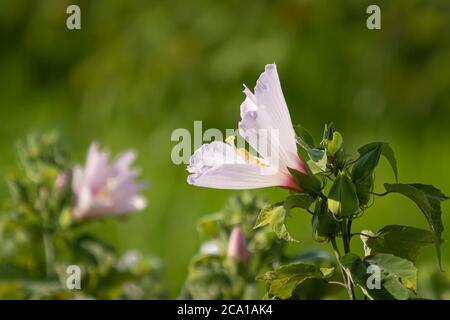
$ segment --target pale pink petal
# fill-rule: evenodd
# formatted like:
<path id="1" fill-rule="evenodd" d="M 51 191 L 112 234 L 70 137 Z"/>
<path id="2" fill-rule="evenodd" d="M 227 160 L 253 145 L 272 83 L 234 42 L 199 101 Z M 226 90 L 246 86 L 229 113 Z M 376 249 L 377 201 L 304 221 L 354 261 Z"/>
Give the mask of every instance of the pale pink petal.
<path id="1" fill-rule="evenodd" d="M 250 189 L 277 186 L 288 186 L 288 175 L 273 168 L 267 168 L 255 163 L 246 162 L 237 152 L 235 148 L 223 142 L 214 142 L 204 145 L 198 149 L 191 158 L 188 170 L 191 173 L 188 177 L 188 183 L 193 185 L 212 188 L 225 189 Z"/>
<path id="2" fill-rule="evenodd" d="M 83 183 L 83 170 L 81 166 L 75 166 L 73 170 L 72 185 L 73 190 L 76 194 L 77 193 L 80 191 L 82 183 Z"/>
<path id="3" fill-rule="evenodd" d="M 225 164 L 231 164 L 244 163 L 247 161 L 238 155 L 235 148 L 229 144 L 218 141 L 213 142 L 208 144 L 205 144 L 195 151 L 193 155 L 191 156 L 188 168 L 187 167 L 188 172 L 193 173 L 220 165 Z"/>
<path id="4" fill-rule="evenodd" d="M 112 199 L 116 201 L 115 202 L 111 203 L 107 209 L 108 210 L 104 210 L 109 214 L 120 215 L 127 214 L 130 212 L 139 211 L 145 209 L 147 205 L 147 202 L 145 198 L 141 196 L 135 195 L 124 199 L 119 200 L 121 201 L 117 201 L 119 199 Z"/>
<path id="5" fill-rule="evenodd" d="M 284 186 L 288 181 L 287 177 L 283 175 L 277 175 L 273 176 L 269 175 L 262 175 L 259 166 L 248 164 L 225 164 L 220 166 L 212 168 L 200 174 L 191 174 L 188 178 L 188 183 L 193 185 L 211 188 L 222 189 L 236 189 L 240 190 L 247 189 L 252 189 L 276 186 Z"/>
<path id="6" fill-rule="evenodd" d="M 87 157 L 84 175 L 86 182 L 94 193 L 98 191 L 106 182 L 110 171 L 108 163 L 109 159 L 109 155 L 108 152 L 101 152 L 97 144 L 96 143 L 92 143 L 89 149 L 88 155 Z"/>
<path id="7" fill-rule="evenodd" d="M 114 163 L 114 169 L 115 169 L 119 171 L 128 171 L 130 166 L 135 160 L 137 156 L 136 154 L 137 153 L 132 150 L 128 150 L 118 155 Z"/>
<path id="8" fill-rule="evenodd" d="M 130 211 L 137 211 L 145 209 L 147 205 L 147 202 L 145 198 L 141 196 L 135 196 L 130 199 L 130 204 L 133 209 Z"/>
<path id="9" fill-rule="evenodd" d="M 76 218 L 80 218 L 84 215 L 91 209 L 92 203 L 92 195 L 90 190 L 88 186 L 84 185 L 85 186 L 82 186 L 79 192 L 76 196 L 76 207 L 74 211 Z"/>
<path id="10" fill-rule="evenodd" d="M 134 181 L 134 177 L 132 177 L 128 176 L 128 177 L 123 178 L 117 182 L 113 188 L 111 188 L 111 196 L 115 198 L 114 199 L 118 200 L 122 199 L 126 199 L 135 195 L 139 193 L 139 192 L 147 187 L 147 183 L 137 183 Z"/>
<path id="11" fill-rule="evenodd" d="M 267 65 L 264 71 L 259 78 L 255 87 L 255 94 L 252 93 L 245 87 L 244 91 L 246 98 L 241 106 L 241 120 L 239 124 L 240 133 L 258 153 L 271 162 L 273 162 L 273 157 L 279 157 L 278 161 L 286 166 L 305 172 L 306 172 L 305 165 L 298 155 L 296 145 L 295 134 L 287 106 L 282 92 L 280 83 L 275 64 Z M 279 149 L 278 154 L 262 154 L 255 142 L 262 143 L 261 140 L 268 140 L 268 144 L 274 150 Z M 272 139 L 270 134 L 274 129 L 278 134 L 277 139 Z"/>

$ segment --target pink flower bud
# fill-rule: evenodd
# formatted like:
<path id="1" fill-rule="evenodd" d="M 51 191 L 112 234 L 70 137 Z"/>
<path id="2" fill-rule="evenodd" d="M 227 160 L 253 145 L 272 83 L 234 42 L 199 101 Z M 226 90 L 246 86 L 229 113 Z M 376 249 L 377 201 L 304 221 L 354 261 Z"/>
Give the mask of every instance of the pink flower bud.
<path id="1" fill-rule="evenodd" d="M 240 227 L 234 227 L 229 238 L 228 249 L 227 255 L 231 258 L 242 263 L 247 264 L 249 261 L 249 253 L 244 233 Z"/>
<path id="2" fill-rule="evenodd" d="M 68 177 L 66 172 L 60 172 L 55 180 L 54 185 L 56 189 L 60 190 L 64 188 L 67 184 Z"/>

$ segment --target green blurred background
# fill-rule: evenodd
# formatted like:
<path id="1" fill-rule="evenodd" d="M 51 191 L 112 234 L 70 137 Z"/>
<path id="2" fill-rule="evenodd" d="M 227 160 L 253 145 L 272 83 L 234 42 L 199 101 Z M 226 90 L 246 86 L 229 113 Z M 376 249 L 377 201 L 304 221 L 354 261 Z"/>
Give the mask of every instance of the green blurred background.
<path id="1" fill-rule="evenodd" d="M 187 184 L 185 166 L 171 163 L 171 132 L 178 127 L 193 130 L 193 120 L 203 120 L 203 128 L 236 128 L 239 117 L 239 105 L 243 101 L 242 82 L 252 88 L 265 64 L 276 61 L 284 92 L 294 123 L 300 123 L 320 138 L 324 122 L 333 121 L 343 135 L 348 151 L 355 152 L 358 146 L 370 141 L 389 141 L 396 152 L 402 182 L 421 182 L 433 184 L 450 195 L 450 125 L 450 1 L 397 0 L 393 1 L 328 0 L 264 1 L 121 1 L 1 0 L 0 8 L 0 176 L 16 170 L 15 142 L 33 131 L 59 130 L 67 142 L 73 158 L 82 163 L 89 143 L 94 139 L 115 152 L 131 147 L 139 151 L 138 165 L 151 186 L 146 192 L 149 202 L 148 208 L 124 221 L 106 221 L 93 223 L 90 229 L 102 238 L 112 242 L 120 252 L 133 248 L 163 257 L 172 297 L 176 296 L 186 274 L 189 259 L 197 250 L 199 243 L 195 222 L 203 215 L 220 209 L 230 195 L 237 192 L 197 188 Z M 403 224 L 426 228 L 425 219 L 411 201 L 396 195 L 377 199 L 376 205 L 354 224 L 354 229 L 369 228 L 375 231 L 387 224 Z M 287 222 L 292 234 L 302 242 L 289 247 L 294 253 L 312 247 L 326 247 L 311 240 L 310 217 L 297 211 Z M 381 6 L 382 30 L 367 30 L 366 25 L 366 9 L 371 3 Z M 70 3 L 81 6 L 81 30 L 69 31 L 66 27 L 66 8 Z M 437 265 L 433 247 L 424 250 L 419 263 L 432 265 L 418 274 L 424 279 Z M 377 172 L 377 190 L 382 191 L 382 182 L 392 182 L 394 177 L 384 161 Z M 444 239 L 450 239 L 449 202 L 443 204 Z M 256 191 L 274 201 L 282 199 L 286 191 L 268 189 Z M 450 250 L 447 242 L 442 248 L 446 273 L 450 271 Z M 0 202 L 5 202 L 9 194 L 3 178 L 0 184 Z"/>

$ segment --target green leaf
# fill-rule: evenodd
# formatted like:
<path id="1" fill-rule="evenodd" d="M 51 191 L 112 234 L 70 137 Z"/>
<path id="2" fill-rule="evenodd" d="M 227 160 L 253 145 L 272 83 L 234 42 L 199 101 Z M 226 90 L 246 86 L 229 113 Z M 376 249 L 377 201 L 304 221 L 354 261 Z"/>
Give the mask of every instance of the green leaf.
<path id="1" fill-rule="evenodd" d="M 311 149 L 307 149 L 308 154 L 311 160 L 323 170 L 321 171 L 326 171 L 327 157 L 325 150 L 321 149 L 313 148 L 309 148 Z"/>
<path id="2" fill-rule="evenodd" d="M 358 149 L 358 152 L 360 156 L 356 162 L 353 167 L 352 176 L 354 181 L 365 179 L 372 175 L 379 162 L 380 156 L 383 155 L 387 159 L 391 166 L 393 170 L 395 176 L 395 180 L 398 181 L 398 171 L 397 164 L 394 152 L 388 143 L 382 142 L 374 142 L 365 145 Z"/>
<path id="3" fill-rule="evenodd" d="M 440 202 L 443 201 L 450 199 L 450 197 L 449 197 L 445 195 L 438 189 L 431 185 L 422 184 L 416 183 L 410 184 L 410 185 L 420 190 L 425 193 L 425 194 L 429 200 Z"/>
<path id="4" fill-rule="evenodd" d="M 282 266 L 272 271 L 267 272 L 264 274 L 257 277 L 256 279 L 265 282 L 269 287 L 269 293 L 273 296 L 280 299 L 289 299 L 292 295 L 297 286 L 306 280 L 312 278 L 321 279 L 326 276 L 329 277 L 331 270 L 325 269 L 324 273 L 314 265 L 298 262 Z"/>
<path id="5" fill-rule="evenodd" d="M 441 216 L 442 214 L 440 202 L 450 199 L 441 192 L 441 191 L 431 185 L 415 184 L 388 184 L 384 184 L 385 188 L 389 193 L 393 192 L 402 194 L 415 202 L 425 216 L 430 228 L 430 230 L 433 236 L 436 249 L 439 266 L 442 268 L 441 263 L 441 255 L 440 248 L 442 241 L 441 236 L 444 229 Z"/>
<path id="6" fill-rule="evenodd" d="M 344 267 L 349 268 L 356 262 L 361 260 L 358 255 L 351 253 L 350 253 L 343 255 L 340 259 L 339 258 L 340 262 Z"/>
<path id="7" fill-rule="evenodd" d="M 317 167 L 319 167 L 322 172 L 325 172 L 327 168 L 327 161 L 328 161 L 327 157 L 326 152 L 323 152 L 323 156 L 322 158 L 315 161 L 313 160 Z"/>
<path id="8" fill-rule="evenodd" d="M 316 147 L 315 146 L 315 144 L 314 139 L 307 129 L 300 125 L 295 125 L 294 128 L 296 135 L 296 139 L 299 144 L 304 148 L 307 149 Z"/>
<path id="9" fill-rule="evenodd" d="M 360 206 L 366 206 L 369 201 L 371 197 L 371 192 L 373 191 L 374 183 L 373 175 L 371 175 L 364 179 L 354 181 L 356 189 L 356 191 L 359 201 Z"/>
<path id="10" fill-rule="evenodd" d="M 325 167 L 320 164 L 320 166 L 317 162 L 316 164 L 313 160 L 309 160 L 308 159 L 307 164 L 312 174 L 315 174 L 313 175 L 324 173 L 326 169 L 326 164 L 325 162 Z"/>
<path id="11" fill-rule="evenodd" d="M 289 211 L 293 208 L 299 208 L 308 209 L 315 200 L 311 195 L 307 194 L 293 194 L 288 196 L 284 202 L 284 206 L 287 211 Z"/>
<path id="12" fill-rule="evenodd" d="M 352 171 L 352 175 L 353 181 L 357 182 L 361 180 L 364 180 L 372 176 L 375 169 L 378 164 L 381 154 L 381 148 L 377 145 L 370 144 L 360 148 L 358 151 L 360 155 L 359 157 L 353 166 Z M 373 148 L 368 148 L 369 145 Z"/>
<path id="13" fill-rule="evenodd" d="M 322 186 L 321 182 L 315 175 L 311 173 L 309 174 L 305 174 L 301 172 L 291 168 L 288 168 L 289 171 L 296 181 L 296 182 L 305 192 L 316 195 L 320 193 L 322 188 Z"/>
<path id="14" fill-rule="evenodd" d="M 296 139 L 298 144 L 307 151 L 308 154 L 313 163 L 320 168 L 322 172 L 326 170 L 327 156 L 325 150 L 320 148 L 315 148 L 315 144 L 314 140 L 312 136 L 305 128 L 300 125 L 294 127 L 296 134 Z"/>
<path id="15" fill-rule="evenodd" d="M 381 146 L 381 154 L 387 159 L 390 164 L 395 176 L 395 181 L 398 182 L 398 170 L 397 163 L 394 151 L 393 150 L 388 143 L 382 143 Z"/>
<path id="16" fill-rule="evenodd" d="M 332 139 L 328 141 L 327 146 L 327 153 L 328 155 L 333 156 L 341 149 L 343 141 L 343 139 L 340 133 L 334 130 Z"/>
<path id="17" fill-rule="evenodd" d="M 380 253 L 366 258 L 365 261 L 372 265 L 376 265 L 380 267 L 384 273 L 387 273 L 395 277 L 406 287 L 413 290 L 416 290 L 417 282 L 417 269 L 411 261 L 395 256 L 391 254 L 382 254 Z"/>
<path id="18" fill-rule="evenodd" d="M 320 270 L 322 274 L 322 278 L 324 279 L 328 279 L 332 277 L 334 275 L 335 269 L 334 267 L 327 268 L 325 267 L 321 267 Z"/>
<path id="19" fill-rule="evenodd" d="M 358 149 L 359 157 L 353 166 L 352 171 L 352 179 L 355 184 L 358 197 L 362 206 L 366 205 L 370 200 L 374 182 L 374 171 L 378 164 L 381 156 L 382 155 L 388 160 L 394 172 L 396 181 L 398 180 L 398 174 L 397 165 L 394 153 L 388 143 L 380 142 L 376 142 L 372 143 L 369 143 Z"/>
<path id="20" fill-rule="evenodd" d="M 262 209 L 259 215 L 255 224 L 254 229 L 268 225 L 271 227 L 272 231 L 276 234 L 278 238 L 288 241 L 292 241 L 297 242 L 289 233 L 285 225 L 285 219 L 288 213 L 283 203 L 272 206 L 268 206 Z"/>
<path id="21" fill-rule="evenodd" d="M 272 206 L 267 206 L 261 210 L 254 227 L 255 229 L 262 226 L 269 225 L 274 233 L 281 239 L 288 241 L 297 241 L 289 233 L 285 225 L 285 220 L 291 209 L 295 208 L 299 208 L 308 209 L 315 200 L 316 199 L 307 194 L 293 194 L 286 198 L 284 202 L 276 204 Z"/>
<path id="22" fill-rule="evenodd" d="M 356 213 L 358 209 L 358 198 L 356 192 L 355 186 L 352 182 L 348 175 L 343 172 L 341 172 L 336 178 L 333 184 L 330 189 L 328 196 L 328 209 L 336 216 L 350 216 Z"/>
<path id="23" fill-rule="evenodd" d="M 391 293 L 393 299 L 402 300 L 407 300 L 412 294 L 413 296 L 413 292 L 407 288 L 400 282 L 396 276 L 390 274 L 383 276 L 383 287 L 390 295 Z"/>
<path id="24" fill-rule="evenodd" d="M 364 244 L 369 248 L 370 248 L 371 254 L 378 253 L 389 253 L 401 258 L 407 259 L 413 262 L 415 262 L 421 248 L 428 245 L 433 245 L 434 241 L 432 233 L 426 230 L 416 228 L 407 226 L 393 225 L 389 225 L 379 230 L 376 237 L 368 237 Z"/>
<path id="25" fill-rule="evenodd" d="M 394 256 L 390 254 L 377 254 L 362 260 L 355 254 L 351 253 L 341 257 L 340 261 L 346 271 L 350 276 L 353 283 L 361 288 L 365 295 L 371 299 L 379 299 L 383 300 L 390 299 L 405 300 L 413 295 L 416 286 L 417 270 L 411 261 Z M 369 268 L 371 266 L 377 266 L 380 271 L 380 288 L 372 287 L 368 287 L 369 278 L 373 276 Z"/>

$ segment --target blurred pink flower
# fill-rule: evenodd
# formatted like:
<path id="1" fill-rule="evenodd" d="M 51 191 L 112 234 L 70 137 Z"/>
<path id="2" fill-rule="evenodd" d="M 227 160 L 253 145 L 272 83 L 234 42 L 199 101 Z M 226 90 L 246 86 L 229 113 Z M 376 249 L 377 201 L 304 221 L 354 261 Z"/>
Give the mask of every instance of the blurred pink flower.
<path id="1" fill-rule="evenodd" d="M 241 105 L 241 120 L 239 124 L 239 133 L 254 150 L 258 152 L 260 157 L 254 156 L 245 150 L 236 148 L 233 143 L 227 143 L 216 141 L 202 146 L 192 155 L 187 169 L 190 174 L 187 183 L 198 186 L 222 189 L 250 189 L 277 186 L 300 190 L 287 168 L 291 168 L 307 174 L 306 165 L 297 153 L 295 134 L 288 109 L 284 98 L 275 64 L 266 65 L 265 70 L 261 75 L 258 80 L 253 93 L 245 86 L 244 91 L 246 98 Z"/>
<path id="2" fill-rule="evenodd" d="M 142 183 L 137 183 L 136 180 L 138 173 L 136 170 L 132 170 L 130 166 L 137 156 L 134 151 L 125 151 L 118 156 L 112 164 L 109 163 L 109 153 L 106 151 L 101 151 L 96 143 L 92 143 L 87 154 L 86 163 L 84 167 L 78 166 L 74 167 L 72 185 L 75 201 L 73 212 L 74 219 L 80 220 L 105 216 L 119 216 L 129 212 L 140 210 L 146 208 L 146 199 L 138 194 L 146 186 Z"/>
<path id="3" fill-rule="evenodd" d="M 234 227 L 232 231 L 229 239 L 228 246 L 227 256 L 237 261 L 247 264 L 250 258 L 248 249 L 247 244 L 244 233 L 240 227 Z"/>

